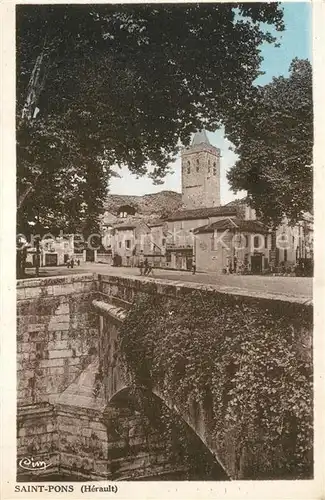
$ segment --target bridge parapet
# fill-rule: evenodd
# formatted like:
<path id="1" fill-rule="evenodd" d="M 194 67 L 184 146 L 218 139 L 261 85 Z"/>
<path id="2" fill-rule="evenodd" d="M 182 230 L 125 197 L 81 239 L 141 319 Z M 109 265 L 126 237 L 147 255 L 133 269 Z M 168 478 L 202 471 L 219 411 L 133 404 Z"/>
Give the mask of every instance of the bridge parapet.
<path id="1" fill-rule="evenodd" d="M 156 297 L 157 303 L 163 304 L 166 317 L 175 318 L 175 322 L 166 323 L 172 329 L 182 322 L 176 318 L 182 314 L 180 304 L 194 300 L 204 308 L 206 300 L 214 304 L 216 331 L 221 339 L 229 336 L 229 330 L 240 336 L 243 323 L 238 323 L 238 310 L 242 311 L 245 325 L 251 321 L 252 327 L 252 339 L 246 336 L 245 342 L 251 343 L 251 352 L 259 356 L 259 344 L 254 346 L 254 336 L 258 335 L 257 343 L 263 341 L 263 331 L 270 342 L 271 352 L 262 354 L 274 362 L 277 367 L 277 353 L 272 340 L 281 337 L 278 332 L 283 330 L 284 344 L 289 350 L 288 359 L 296 353 L 302 365 L 310 363 L 312 358 L 312 337 L 313 321 L 312 302 L 301 298 L 288 297 L 281 294 L 255 293 L 242 290 L 180 282 L 173 282 L 150 278 L 143 278 L 112 276 L 98 276 L 98 287 L 99 297 L 104 301 L 101 305 L 93 303 L 101 315 L 100 341 L 101 345 L 99 350 L 103 365 L 106 395 L 108 401 L 128 386 L 127 374 L 119 372 L 118 357 L 118 345 L 119 335 L 125 333 L 125 322 L 128 315 L 125 308 L 122 314 L 119 307 L 108 306 L 104 303 L 126 304 L 131 316 L 141 295 L 144 306 L 147 300 L 149 310 L 153 306 L 152 297 Z M 263 444 L 260 444 L 252 459 L 249 440 L 238 436 L 236 429 L 225 419 L 221 424 L 225 428 L 223 443 L 217 442 L 215 438 L 215 432 L 213 391 L 208 390 L 205 398 L 189 397 L 187 405 L 180 405 L 171 390 L 168 396 L 168 381 L 160 380 L 159 384 L 154 383 L 151 389 L 168 407 L 179 413 L 217 459 L 231 479 L 252 478 L 248 471 L 252 460 L 263 462 Z M 271 392 L 270 401 L 278 391 L 282 392 L 280 379 L 268 380 L 268 371 L 265 367 L 266 385 Z M 152 309 L 152 329 L 157 329 L 156 310 Z M 283 415 L 270 415 L 270 420 L 275 419 L 283 420 Z M 232 399 L 224 387 L 225 399 Z M 231 388 L 232 394 L 237 391 L 232 381 Z M 145 328 L 150 328 L 150 321 L 147 317 Z M 157 344 L 162 341 L 162 337 L 157 336 Z M 203 339 L 205 334 L 202 330 L 199 335 Z M 305 443 L 307 448 L 311 449 L 311 443 Z M 278 371 L 282 373 L 281 360 Z M 196 307 L 194 315 L 199 311 L 200 307 Z M 312 411 L 311 405 L 309 409 L 309 418 Z M 288 365 L 288 374 L 292 368 Z M 287 377 L 285 371 L 281 377 Z M 179 347 L 175 344 L 176 353 Z M 203 357 L 202 363 L 208 360 Z M 139 364 L 144 360 L 139 358 Z M 159 368 L 164 372 L 164 366 Z M 264 429 L 259 431 L 263 435 Z M 257 327 L 260 331 L 256 334 Z"/>

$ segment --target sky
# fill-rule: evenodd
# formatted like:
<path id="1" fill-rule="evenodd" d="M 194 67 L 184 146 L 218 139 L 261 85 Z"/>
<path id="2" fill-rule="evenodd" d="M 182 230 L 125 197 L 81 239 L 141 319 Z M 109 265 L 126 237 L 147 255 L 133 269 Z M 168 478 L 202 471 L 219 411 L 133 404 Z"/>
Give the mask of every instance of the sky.
<path id="1" fill-rule="evenodd" d="M 279 48 L 266 44 L 262 48 L 262 55 L 264 59 L 260 69 L 265 72 L 256 82 L 260 84 L 265 84 L 271 81 L 273 77 L 282 75 L 287 76 L 290 64 L 293 58 L 311 59 L 312 45 L 312 4 L 305 2 L 284 2 L 282 6 L 284 14 L 285 31 L 278 35 L 281 46 Z M 142 195 L 167 190 L 181 192 L 181 167 L 180 156 L 172 165 L 173 172 L 166 176 L 163 184 L 155 186 L 149 178 L 145 177 L 138 178 L 130 173 L 127 168 L 115 169 L 121 177 L 110 179 L 110 193 L 115 194 Z M 230 189 L 226 177 L 226 173 L 236 161 L 236 156 L 229 148 L 232 144 L 225 138 L 222 130 L 218 130 L 214 133 L 207 133 L 211 144 L 221 149 L 221 170 L 220 174 L 221 192 L 221 203 L 225 204 L 239 197 L 243 197 L 245 192 L 234 194 Z"/>

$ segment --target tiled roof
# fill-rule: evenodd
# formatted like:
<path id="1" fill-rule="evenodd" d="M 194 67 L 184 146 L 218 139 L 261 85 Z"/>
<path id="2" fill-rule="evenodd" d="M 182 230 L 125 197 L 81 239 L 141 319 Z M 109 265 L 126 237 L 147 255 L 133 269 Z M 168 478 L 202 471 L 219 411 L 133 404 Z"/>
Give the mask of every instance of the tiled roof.
<path id="1" fill-rule="evenodd" d="M 216 230 L 223 231 L 227 230 L 251 233 L 268 233 L 269 231 L 267 227 L 259 221 L 253 220 L 243 220 L 236 217 L 228 217 L 224 219 L 217 221 L 207 225 L 202 226 L 198 228 L 193 232 L 198 233 L 205 233 L 212 232 Z"/>
<path id="2" fill-rule="evenodd" d="M 227 203 L 225 206 L 230 207 L 239 207 L 247 205 L 247 198 L 240 198 L 242 199 L 238 199 L 232 200 L 233 201 Z"/>
<path id="3" fill-rule="evenodd" d="M 131 224 L 128 223 L 124 224 L 114 225 L 113 228 L 119 230 L 126 230 L 135 229 L 136 227 L 136 225 L 135 224 Z"/>
<path id="4" fill-rule="evenodd" d="M 167 221 L 185 220 L 200 219 L 215 216 L 229 216 L 237 214 L 237 210 L 235 207 L 219 206 L 217 207 L 203 208 L 184 210 L 180 210 L 172 214 L 168 217 Z"/>
<path id="5" fill-rule="evenodd" d="M 165 220 L 161 219 L 157 219 L 150 221 L 151 220 L 146 221 L 146 224 L 150 227 L 156 227 L 163 226 L 165 224 Z"/>

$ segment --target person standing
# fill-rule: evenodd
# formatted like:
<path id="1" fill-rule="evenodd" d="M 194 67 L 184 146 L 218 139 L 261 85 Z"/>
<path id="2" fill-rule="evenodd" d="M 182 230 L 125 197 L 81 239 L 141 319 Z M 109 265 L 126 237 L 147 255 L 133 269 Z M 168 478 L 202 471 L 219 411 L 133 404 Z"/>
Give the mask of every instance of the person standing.
<path id="1" fill-rule="evenodd" d="M 141 250 L 139 258 L 139 264 L 140 274 L 142 277 L 144 270 L 144 265 L 143 254 L 143 250 Z"/>
<path id="2" fill-rule="evenodd" d="M 151 274 L 153 277 L 153 265 L 152 265 L 149 263 L 148 262 L 147 275 L 148 276 Z"/>
<path id="3" fill-rule="evenodd" d="M 196 273 L 196 264 L 195 259 L 193 259 L 192 266 L 192 274 L 195 275 Z"/>
<path id="4" fill-rule="evenodd" d="M 144 261 L 144 275 L 147 275 L 149 270 L 149 265 L 147 257 Z"/>

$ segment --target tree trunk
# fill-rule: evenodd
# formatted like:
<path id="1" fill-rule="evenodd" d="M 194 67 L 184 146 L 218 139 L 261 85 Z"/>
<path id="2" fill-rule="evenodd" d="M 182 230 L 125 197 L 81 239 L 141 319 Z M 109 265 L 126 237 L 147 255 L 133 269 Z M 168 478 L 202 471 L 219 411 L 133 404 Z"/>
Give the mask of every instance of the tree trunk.
<path id="1" fill-rule="evenodd" d="M 43 91 L 47 74 L 48 64 L 48 49 L 46 45 L 46 38 L 44 41 L 42 52 L 37 58 L 28 84 L 26 100 L 22 111 L 20 120 L 17 126 L 17 131 L 21 129 L 25 122 L 30 122 L 36 118 L 38 108 L 37 107 L 41 93 Z M 25 200 L 33 191 L 40 174 L 37 174 L 34 179 L 33 183 L 28 183 L 21 194 L 19 195 L 17 203 L 17 209 L 19 210 L 22 206 Z"/>
<path id="2" fill-rule="evenodd" d="M 21 118 L 18 128 L 22 125 L 25 120 L 30 121 L 35 117 L 35 113 L 37 106 L 38 101 L 42 91 L 44 87 L 46 77 L 47 69 L 47 63 L 46 65 L 47 55 L 46 41 L 45 39 L 41 54 L 37 58 L 35 62 L 33 70 L 30 78 L 27 90 L 27 94 L 25 104 L 22 111 Z"/>

